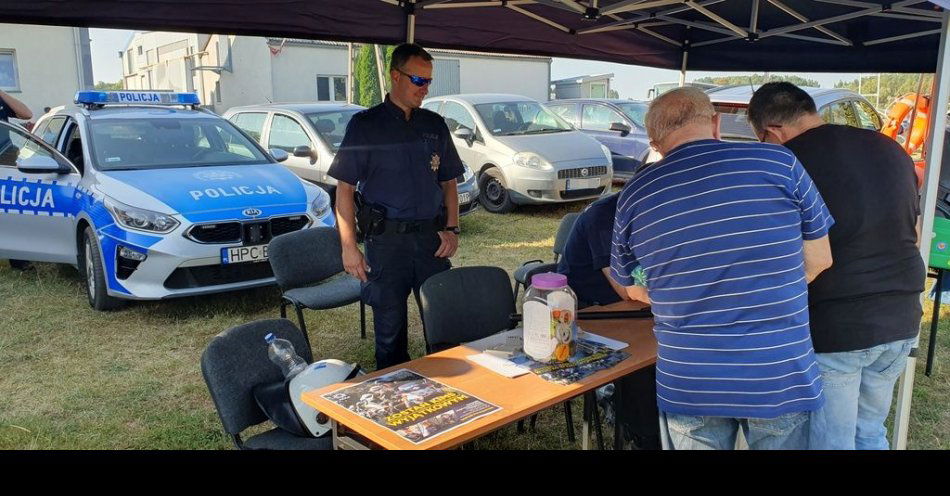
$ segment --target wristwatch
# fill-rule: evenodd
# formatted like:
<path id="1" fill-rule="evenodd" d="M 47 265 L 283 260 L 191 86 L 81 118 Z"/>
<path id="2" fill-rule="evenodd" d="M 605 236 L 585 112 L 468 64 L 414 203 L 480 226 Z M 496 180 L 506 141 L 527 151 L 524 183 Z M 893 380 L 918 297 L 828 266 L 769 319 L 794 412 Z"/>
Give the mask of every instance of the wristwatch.
<path id="1" fill-rule="evenodd" d="M 460 228 L 457 226 L 448 226 L 442 229 L 445 231 L 451 232 L 457 235 L 461 234 L 460 233 Z"/>

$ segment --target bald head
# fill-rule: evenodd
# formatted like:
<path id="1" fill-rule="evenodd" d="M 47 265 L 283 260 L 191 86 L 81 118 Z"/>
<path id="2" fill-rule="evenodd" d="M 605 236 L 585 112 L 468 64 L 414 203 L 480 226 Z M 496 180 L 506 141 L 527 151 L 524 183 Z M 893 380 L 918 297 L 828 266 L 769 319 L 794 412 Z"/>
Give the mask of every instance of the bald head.
<path id="1" fill-rule="evenodd" d="M 665 93 L 653 100 L 645 117 L 647 133 L 654 147 L 663 154 L 681 144 L 695 139 L 718 138 L 718 116 L 707 95 L 700 88 L 690 87 L 681 87 Z"/>

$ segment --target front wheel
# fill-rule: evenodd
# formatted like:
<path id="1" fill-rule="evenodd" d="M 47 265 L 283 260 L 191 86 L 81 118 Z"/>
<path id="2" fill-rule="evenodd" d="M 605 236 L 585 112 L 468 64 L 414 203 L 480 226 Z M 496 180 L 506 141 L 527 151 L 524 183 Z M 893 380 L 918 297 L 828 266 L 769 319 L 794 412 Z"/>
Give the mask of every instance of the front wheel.
<path id="1" fill-rule="evenodd" d="M 508 213 L 515 209 L 515 205 L 508 190 L 501 172 L 495 168 L 490 168 L 482 173 L 479 178 L 480 195 L 479 198 L 480 202 L 487 211 L 494 213 Z"/>
<path id="2" fill-rule="evenodd" d="M 104 266 L 97 245 L 98 241 L 91 226 L 85 228 L 83 235 L 83 242 L 78 265 L 83 273 L 88 300 L 91 307 L 96 310 L 101 311 L 113 310 L 121 307 L 125 301 L 107 295 Z"/>

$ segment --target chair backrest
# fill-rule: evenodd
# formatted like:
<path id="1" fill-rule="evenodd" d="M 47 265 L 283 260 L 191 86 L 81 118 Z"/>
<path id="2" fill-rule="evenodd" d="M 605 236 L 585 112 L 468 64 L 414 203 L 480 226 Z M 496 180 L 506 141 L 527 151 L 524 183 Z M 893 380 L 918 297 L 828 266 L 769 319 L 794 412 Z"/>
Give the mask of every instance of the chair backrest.
<path id="1" fill-rule="evenodd" d="M 341 243 L 338 230 L 331 227 L 316 227 L 318 228 L 304 229 L 277 236 L 271 240 L 268 250 L 269 261 L 273 270 L 277 283 L 284 291 L 314 284 L 343 271 Z"/>
<path id="2" fill-rule="evenodd" d="M 478 339 L 509 328 L 511 314 L 516 312 L 510 278 L 505 270 L 497 267 L 476 266 L 456 268 L 434 275 L 425 281 L 420 288 L 420 298 L 426 342 L 429 352 L 437 352 L 462 343 Z"/>
<path id="3" fill-rule="evenodd" d="M 264 336 L 273 332 L 276 337 L 289 340 L 293 345 L 297 354 L 309 363 L 312 362 L 312 354 L 301 331 L 287 319 L 269 319 L 256 321 L 230 328 L 214 337 L 205 349 L 201 357 L 201 368 L 204 379 L 226 432 L 236 438 L 244 429 L 268 420 L 256 403 L 251 389 L 258 384 L 277 382 L 283 378 L 280 368 L 269 359 Z"/>
<path id="4" fill-rule="evenodd" d="M 554 245 L 552 251 L 555 253 L 555 262 L 559 256 L 563 254 L 564 249 L 574 224 L 581 214 L 577 212 L 566 214 L 561 220 L 558 229 L 556 233 Z"/>

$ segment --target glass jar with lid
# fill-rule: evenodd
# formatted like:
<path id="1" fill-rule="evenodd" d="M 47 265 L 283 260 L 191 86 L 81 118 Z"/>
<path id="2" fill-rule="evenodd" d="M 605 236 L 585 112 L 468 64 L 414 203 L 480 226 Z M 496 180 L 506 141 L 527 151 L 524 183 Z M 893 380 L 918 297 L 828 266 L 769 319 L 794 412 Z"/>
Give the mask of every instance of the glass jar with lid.
<path id="1" fill-rule="evenodd" d="M 568 287 L 566 275 L 552 273 L 534 274 L 523 300 L 524 352 L 536 362 L 567 362 L 575 352 L 577 300 L 575 293 Z"/>

